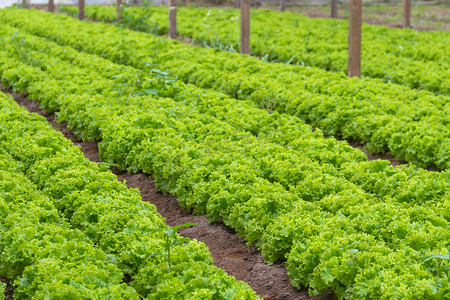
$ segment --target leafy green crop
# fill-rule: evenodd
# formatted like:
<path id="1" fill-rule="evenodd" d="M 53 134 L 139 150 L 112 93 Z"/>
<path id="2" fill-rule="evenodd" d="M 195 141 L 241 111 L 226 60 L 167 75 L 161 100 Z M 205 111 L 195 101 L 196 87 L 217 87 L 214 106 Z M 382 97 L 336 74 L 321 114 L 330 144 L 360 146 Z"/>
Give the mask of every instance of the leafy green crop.
<path id="1" fill-rule="evenodd" d="M 0 94 L 0 191 L 0 276 L 13 280 L 16 287 L 14 297 L 21 298 L 95 299 L 140 299 L 140 296 L 159 299 L 162 294 L 166 299 L 196 298 L 200 291 L 205 295 L 222 299 L 250 299 L 257 298 L 252 290 L 244 282 L 239 282 L 215 267 L 208 249 L 201 243 L 177 236 L 176 228 L 168 228 L 154 206 L 142 201 L 138 190 L 128 189 L 106 168 L 91 162 L 85 158 L 79 149 L 52 128 L 45 119 L 20 108 L 10 97 Z M 171 268 L 166 261 L 153 258 L 156 253 L 167 253 L 165 231 L 171 231 Z M 135 279 L 130 287 L 123 282 L 125 273 Z M 185 271 L 194 266 L 197 273 L 195 277 L 186 276 Z M 170 292 L 171 284 L 176 284 L 177 292 Z M 210 282 L 221 282 L 215 286 Z"/>
<path id="2" fill-rule="evenodd" d="M 319 293 L 331 286 L 340 298 L 445 298 L 450 294 L 447 263 L 428 258 L 433 255 L 445 256 L 448 252 L 450 237 L 450 172 L 432 173 L 410 166 L 393 168 L 385 161 L 368 161 L 362 152 L 353 149 L 344 142 L 324 138 L 320 130 L 313 131 L 296 117 L 260 109 L 251 101 L 238 101 L 220 93 L 172 80 L 168 74 L 149 61 L 147 68 L 137 69 L 81 52 L 5 24 L 0 31 L 0 78 L 3 83 L 25 93 L 47 110 L 58 111 L 59 120 L 65 120 L 78 136 L 88 140 L 99 140 L 99 151 L 103 160 L 134 172 L 140 171 L 152 175 L 161 190 L 177 195 L 180 205 L 206 215 L 213 221 L 222 220 L 240 235 L 260 248 L 268 262 L 286 260 L 293 285 L 309 284 L 312 293 Z M 66 194 L 58 203 L 67 218 L 88 237 L 115 255 L 114 259 L 124 272 L 134 274 L 134 285 L 140 294 L 163 298 L 172 293 L 178 297 L 185 290 L 196 296 L 216 294 L 231 295 L 236 289 L 226 280 L 220 279 L 220 269 L 211 280 L 202 280 L 208 290 L 198 289 L 198 277 L 212 269 L 211 265 L 202 262 L 209 252 L 202 252 L 185 263 L 185 248 L 170 247 L 171 272 L 169 273 L 167 243 L 163 230 L 141 237 L 141 242 L 130 241 L 127 232 L 149 232 L 141 229 L 154 223 L 141 221 L 116 234 L 107 230 L 113 224 L 125 224 L 122 218 L 137 213 L 115 189 L 92 203 L 79 202 L 76 197 L 99 192 L 99 184 L 88 184 L 93 177 L 103 178 L 96 173 L 64 167 L 58 172 L 48 171 L 65 164 L 66 160 L 48 160 L 32 169 L 46 174 L 39 177 L 38 186 L 55 199 Z M 98 28 L 105 31 L 104 46 L 97 50 L 120 59 L 125 51 L 116 45 L 107 44 L 111 27 L 82 22 L 77 32 L 87 32 L 91 37 Z M 57 28 L 63 37 L 78 47 L 92 47 L 87 40 L 85 45 L 77 44 L 78 37 L 71 37 L 62 26 Z M 129 97 L 131 86 L 153 91 Z M 111 210 L 111 219 L 98 217 Z M 78 22 L 59 16 L 54 17 L 68 20 L 66 26 Z M 32 162 L 33 156 L 24 155 L 26 162 Z M 197 243 L 190 242 L 188 249 L 197 248 Z M 111 207 L 106 199 L 116 199 Z M 177 284 L 178 279 L 185 283 L 184 288 Z"/>
<path id="3" fill-rule="evenodd" d="M 0 300 L 4 300 L 5 296 L 5 294 L 4 294 L 6 290 L 6 284 L 5 284 L 2 282 L 0 282 Z"/>
<path id="4" fill-rule="evenodd" d="M 35 183 L 26 174 L 38 160 L 60 156 L 67 159 L 76 149 L 58 133 L 52 130 L 42 117 L 30 116 L 26 110 L 19 108 L 13 100 L 0 94 L 0 115 L 1 127 L 0 140 L 2 144 L 0 155 L 0 276 L 15 280 L 15 297 L 24 298 L 35 297 L 39 298 L 50 297 L 87 299 L 108 297 L 112 299 L 128 298 L 137 300 L 138 296 L 133 289 L 122 283 L 123 273 L 110 262 L 106 254 L 100 249 L 94 247 L 94 243 L 83 235 L 78 229 L 72 228 L 65 218 L 60 215 L 54 204 L 53 199 L 49 197 L 37 187 Z"/>
<path id="5" fill-rule="evenodd" d="M 325 134 L 361 141 L 371 153 L 391 152 L 395 156 L 423 167 L 436 166 L 441 169 L 448 169 L 450 161 L 449 100 L 448 96 L 437 96 L 425 91 L 419 91 L 392 84 L 386 84 L 374 79 L 366 79 L 348 78 L 344 75 L 302 66 L 291 66 L 283 64 L 269 64 L 254 58 L 233 53 L 182 45 L 175 41 L 96 23 L 87 24 L 61 15 L 50 15 L 40 12 L 26 12 L 10 10 L 2 15 L 2 20 L 30 32 L 89 53 L 99 55 L 120 64 L 130 65 L 143 70 L 156 69 L 169 72 L 171 77 L 205 88 L 218 90 L 238 99 L 252 100 L 259 107 L 296 116 L 302 120 L 322 129 Z M 41 26 L 36 26 L 41 20 L 46 22 Z"/>
<path id="6" fill-rule="evenodd" d="M 446 31 L 420 32 L 410 29 L 390 29 L 383 26 L 363 24 L 362 35 L 362 73 L 364 77 L 379 78 L 386 82 L 390 82 L 444 94 L 450 94 L 449 50 L 450 36 Z M 251 53 L 267 61 L 318 67 L 330 71 L 347 72 L 347 57 L 348 21 L 335 19 L 309 18 L 302 14 L 259 9 L 251 10 Z M 202 45 L 235 52 L 239 50 L 239 11 L 235 9 L 220 8 L 179 7 L 177 11 L 178 33 L 181 37 L 187 37 Z M 121 24 L 132 29 L 161 35 L 168 33 L 168 15 L 164 7 L 151 6 L 153 7 L 126 7 L 121 16 Z M 88 17 L 103 21 L 114 22 L 116 18 L 116 9 L 112 6 L 88 6 L 85 13 Z M 63 7 L 63 11 L 76 15 L 77 7 Z"/>

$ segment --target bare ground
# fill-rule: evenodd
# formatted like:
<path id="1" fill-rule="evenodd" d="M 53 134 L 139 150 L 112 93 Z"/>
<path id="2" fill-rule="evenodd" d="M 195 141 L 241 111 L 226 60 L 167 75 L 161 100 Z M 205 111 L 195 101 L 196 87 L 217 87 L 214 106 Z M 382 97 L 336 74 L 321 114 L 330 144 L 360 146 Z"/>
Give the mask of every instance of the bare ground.
<path id="1" fill-rule="evenodd" d="M 156 187 L 152 178 L 144 174 L 133 174 L 120 171 L 113 167 L 112 170 L 117 176 L 120 181 L 126 180 L 127 187 L 139 188 L 144 201 L 150 202 L 156 206 L 159 213 L 164 216 L 170 226 L 191 222 L 198 223 L 198 226 L 180 229 L 179 233 L 185 237 L 194 238 L 205 243 L 209 248 L 216 266 L 221 268 L 238 279 L 246 282 L 260 295 L 265 299 L 335 299 L 333 292 L 329 290 L 320 296 L 310 297 L 307 293 L 307 289 L 297 290 L 290 285 L 286 269 L 283 264 L 277 264 L 270 266 L 264 263 L 262 256 L 255 247 L 247 247 L 245 241 L 237 236 L 234 231 L 221 223 L 209 224 L 207 217 L 194 215 L 188 211 L 180 208 L 175 196 L 161 193 Z M 85 157 L 95 162 L 100 162 L 97 142 L 84 142 L 79 140 L 66 126 L 65 122 L 60 124 L 56 122 L 54 114 L 48 113 L 41 109 L 37 103 L 33 102 L 19 93 L 14 93 L 0 85 L 1 91 L 12 94 L 18 104 L 25 107 L 30 111 L 44 116 L 55 129 L 61 132 L 76 145 L 80 145 Z M 354 141 L 349 141 L 350 145 L 363 151 L 370 160 L 381 159 L 389 160 L 393 166 L 406 164 L 408 163 L 389 154 L 373 155 L 363 149 L 363 145 Z M 447 13 L 438 8 L 434 9 L 428 8 L 429 12 L 440 16 L 434 17 L 414 16 L 418 19 L 428 19 L 430 23 L 437 22 L 449 23 Z M 363 18 L 363 22 L 391 27 L 402 27 L 400 22 L 388 22 L 380 17 Z M 8 279 L 0 278 L 0 281 L 7 284 L 5 295 L 6 300 L 13 299 L 14 288 Z M 311 17 L 329 18 L 329 13 L 317 10 L 306 10 L 301 11 Z M 436 30 L 432 24 L 415 26 L 415 30 Z M 191 39 L 184 37 L 178 39 L 184 43 L 194 43 Z M 378 14 L 396 16 L 391 12 L 378 12 Z M 449 24 L 445 24 L 443 30 L 449 30 Z M 37 7 L 44 10 L 46 6 Z M 429 171 L 438 171 L 433 168 Z M 345 10 L 340 10 L 341 14 Z"/>
<path id="2" fill-rule="evenodd" d="M 155 205 L 158 211 L 166 220 L 170 226 L 192 222 L 199 225 L 191 227 L 179 229 L 179 233 L 183 236 L 203 242 L 209 249 L 214 260 L 214 264 L 239 280 L 246 281 L 263 299 L 311 299 L 324 300 L 337 299 L 331 289 L 319 296 L 309 297 L 307 287 L 298 290 L 291 285 L 286 268 L 283 263 L 269 265 L 265 263 L 261 254 L 255 247 L 247 247 L 245 240 L 238 237 L 233 230 L 221 223 L 209 223 L 207 217 L 195 215 L 179 206 L 175 196 L 161 193 L 156 187 L 152 178 L 144 174 L 136 174 L 120 171 L 112 166 L 112 170 L 120 181 L 126 180 L 127 187 L 139 188 L 143 201 L 149 202 Z M 1 87 L 2 92 L 11 94 L 19 105 L 25 107 L 31 112 L 40 114 L 46 118 L 53 128 L 61 132 L 76 145 L 80 145 L 85 157 L 95 162 L 100 162 L 97 142 L 84 142 L 79 140 L 66 126 L 65 122 L 57 123 L 53 114 L 40 109 L 38 104 L 19 93 L 14 93 L 9 89 Z M 5 299 L 12 299 L 13 288 L 11 286 L 7 291 L 10 298 Z"/>
<path id="3" fill-rule="evenodd" d="M 175 195 L 164 194 L 157 189 L 152 178 L 142 173 L 134 174 L 122 171 L 112 166 L 112 171 L 120 181 L 126 181 L 127 186 L 131 188 L 139 188 L 143 201 L 149 202 L 155 205 L 158 211 L 166 220 L 168 225 L 173 226 L 190 222 L 197 223 L 197 226 L 179 229 L 179 233 L 184 236 L 201 241 L 208 247 L 213 257 L 215 265 L 240 280 L 247 282 L 259 295 L 265 299 L 337 299 L 332 291 L 328 290 L 322 295 L 313 297 L 309 296 L 306 287 L 301 290 L 297 290 L 291 285 L 287 271 L 283 263 L 274 264 L 270 266 L 265 263 L 261 254 L 255 247 L 248 247 L 245 241 L 237 236 L 233 230 L 221 223 L 214 223 L 210 224 L 206 216 L 195 215 L 179 206 Z M 53 113 L 48 113 L 41 109 L 37 103 L 30 100 L 20 93 L 14 93 L 9 89 L 0 86 L 2 92 L 11 94 L 17 103 L 33 113 L 37 113 L 46 118 L 53 128 L 61 132 L 76 145 L 80 146 L 85 157 L 95 162 L 100 162 L 97 142 L 88 142 L 80 141 L 66 126 L 66 122 L 58 123 Z M 363 145 L 355 141 L 348 141 L 350 145 L 363 151 L 370 160 L 381 159 L 389 160 L 394 167 L 408 163 L 389 154 L 373 155 L 363 149 Z M 1 281 L 7 282 L 8 286 L 6 292 L 7 300 L 12 299 L 13 288 L 8 280 L 0 278 Z"/>
<path id="4" fill-rule="evenodd" d="M 0 282 L 6 283 L 6 289 L 4 294 L 5 298 L 5 300 L 12 300 L 14 299 L 13 296 L 14 289 L 12 285 L 10 280 L 4 278 L 0 278 Z"/>
<path id="5" fill-rule="evenodd" d="M 408 164 L 408 162 L 401 159 L 399 159 L 395 157 L 390 153 L 376 154 L 372 154 L 366 150 L 364 149 L 364 145 L 357 141 L 346 141 L 350 144 L 349 145 L 355 148 L 357 148 L 364 152 L 369 159 L 370 160 L 377 160 L 381 159 L 382 160 L 386 160 L 390 161 L 390 165 L 395 166 L 403 165 Z"/>

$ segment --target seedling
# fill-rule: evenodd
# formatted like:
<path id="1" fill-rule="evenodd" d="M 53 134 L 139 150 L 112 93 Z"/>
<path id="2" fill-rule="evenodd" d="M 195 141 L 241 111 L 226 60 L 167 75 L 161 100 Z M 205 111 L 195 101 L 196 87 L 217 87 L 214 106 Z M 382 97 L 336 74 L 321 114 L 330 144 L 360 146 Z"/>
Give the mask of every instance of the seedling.
<path id="1" fill-rule="evenodd" d="M 160 255 L 168 257 L 167 258 L 169 272 L 173 271 L 172 270 L 171 261 L 171 248 L 174 246 L 189 242 L 190 240 L 189 238 L 181 237 L 177 234 L 178 229 L 183 228 L 199 225 L 196 223 L 189 222 L 191 223 L 182 224 L 171 227 L 167 225 L 165 229 L 164 230 L 164 239 L 166 243 L 166 249 L 167 255 L 160 253 L 155 253 L 150 256 L 154 256 Z M 152 233 L 147 233 L 142 236 L 145 236 L 150 234 Z"/>

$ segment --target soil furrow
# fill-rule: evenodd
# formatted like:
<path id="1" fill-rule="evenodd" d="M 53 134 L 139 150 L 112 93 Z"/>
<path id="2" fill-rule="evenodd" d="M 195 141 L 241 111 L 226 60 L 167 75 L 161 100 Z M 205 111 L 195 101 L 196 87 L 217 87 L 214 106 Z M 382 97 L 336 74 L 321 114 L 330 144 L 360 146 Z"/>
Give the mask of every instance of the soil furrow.
<path id="1" fill-rule="evenodd" d="M 3 278 L 0 277 L 0 283 L 6 283 L 6 289 L 4 294 L 5 298 L 3 299 L 8 300 L 12 300 L 14 299 L 13 296 L 14 289 L 12 285 L 11 286 L 11 281 L 7 279 Z"/>
<path id="2" fill-rule="evenodd" d="M 254 247 L 248 247 L 244 239 L 239 238 L 233 230 L 221 223 L 214 223 L 210 224 L 206 216 L 195 215 L 179 206 L 175 196 L 161 193 L 157 188 L 152 178 L 142 173 L 134 174 L 122 171 L 112 166 L 111 169 L 120 181 L 126 181 L 127 186 L 131 188 L 139 188 L 143 200 L 154 204 L 159 212 L 166 220 L 169 226 L 173 226 L 191 222 L 199 224 L 192 227 L 179 229 L 179 233 L 183 236 L 203 242 L 210 249 L 215 265 L 238 279 L 247 282 L 263 299 L 336 299 L 331 289 L 319 296 L 310 297 L 308 291 L 306 287 L 299 291 L 291 285 L 286 268 L 282 263 L 271 265 L 265 264 L 261 253 Z M 46 118 L 53 128 L 61 132 L 76 145 L 80 145 L 85 157 L 95 162 L 100 162 L 97 142 L 82 142 L 66 126 L 66 122 L 57 123 L 53 113 L 48 113 L 41 109 L 37 103 L 30 100 L 20 93 L 14 93 L 9 89 L 5 89 L 0 85 L 2 92 L 10 93 L 18 104 L 26 108 L 29 112 L 38 113 Z"/>
<path id="3" fill-rule="evenodd" d="M 362 151 L 367 156 L 369 160 L 386 160 L 390 161 L 390 165 L 395 167 L 401 165 L 405 165 L 409 163 L 402 159 L 395 157 L 391 152 L 373 154 L 364 149 L 365 145 L 359 141 L 348 139 L 343 138 L 338 136 L 325 136 L 327 137 L 334 138 L 338 140 L 343 140 L 347 141 L 349 145 Z M 193 40 L 192 38 L 184 36 L 177 36 L 176 38 L 180 43 L 187 44 L 197 47 L 206 47 L 200 43 Z M 429 167 L 425 169 L 433 172 L 439 172 L 439 169 L 435 167 Z M 93 22 L 102 22 L 94 19 L 85 18 L 86 21 Z M 112 26 L 116 24 L 112 22 L 104 22 Z M 168 33 L 163 35 L 158 35 L 168 38 Z M 252 56 L 257 57 L 261 60 L 261 57 L 252 54 Z M 64 12 L 58 12 L 64 14 Z M 312 130 L 315 130 L 314 126 Z"/>

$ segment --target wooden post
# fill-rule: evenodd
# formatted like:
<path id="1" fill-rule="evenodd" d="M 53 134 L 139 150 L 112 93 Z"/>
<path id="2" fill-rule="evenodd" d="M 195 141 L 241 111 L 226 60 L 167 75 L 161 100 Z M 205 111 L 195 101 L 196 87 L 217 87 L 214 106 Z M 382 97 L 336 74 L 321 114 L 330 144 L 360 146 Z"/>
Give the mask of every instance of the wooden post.
<path id="1" fill-rule="evenodd" d="M 48 11 L 50 12 L 54 12 L 54 0 L 49 0 L 48 3 Z"/>
<path id="2" fill-rule="evenodd" d="M 240 41 L 240 53 L 246 54 L 250 54 L 250 0 L 241 0 L 241 8 L 240 6 L 241 12 L 241 17 L 240 36 L 241 34 Z"/>
<path id="3" fill-rule="evenodd" d="M 84 14 L 85 0 L 79 0 L 78 5 L 79 3 L 78 18 L 80 20 L 84 20 Z"/>
<path id="4" fill-rule="evenodd" d="M 116 20 L 118 24 L 120 21 L 120 17 L 122 10 L 122 0 L 116 0 Z"/>
<path id="5" fill-rule="evenodd" d="M 286 0 L 280 0 L 280 11 L 284 11 L 285 9 L 286 4 Z"/>
<path id="6" fill-rule="evenodd" d="M 349 15 L 349 28 L 348 49 L 348 53 L 349 57 L 348 62 L 348 76 L 351 77 L 355 76 L 360 77 L 361 73 L 361 42 L 362 20 L 362 0 L 350 0 Z"/>
<path id="7" fill-rule="evenodd" d="M 22 3 L 22 8 L 28 8 L 28 1 L 27 0 L 23 0 Z"/>
<path id="8" fill-rule="evenodd" d="M 331 0 L 331 18 L 337 18 L 338 16 L 338 0 Z"/>
<path id="9" fill-rule="evenodd" d="M 403 15 L 404 19 L 403 26 L 404 28 L 408 28 L 411 27 L 411 0 L 403 0 Z"/>
<path id="10" fill-rule="evenodd" d="M 176 19 L 176 0 L 169 0 L 169 38 L 175 39 L 177 38 Z"/>

